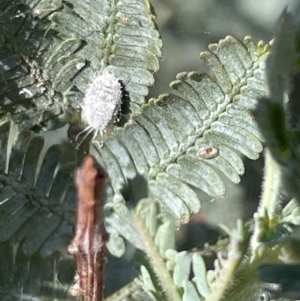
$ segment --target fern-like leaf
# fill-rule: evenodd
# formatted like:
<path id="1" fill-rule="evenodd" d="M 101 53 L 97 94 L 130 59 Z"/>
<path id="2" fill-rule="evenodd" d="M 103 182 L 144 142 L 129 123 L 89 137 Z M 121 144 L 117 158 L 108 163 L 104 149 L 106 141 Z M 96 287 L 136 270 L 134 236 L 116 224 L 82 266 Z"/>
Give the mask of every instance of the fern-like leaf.
<path id="1" fill-rule="evenodd" d="M 0 166 L 0 246 L 1 253 L 0 294 L 1 300 L 26 300 L 30 298 L 41 297 L 62 300 L 76 300 L 69 293 L 70 285 L 73 281 L 75 270 L 75 264 L 71 256 L 66 256 L 66 248 L 72 238 L 72 226 L 74 222 L 74 211 L 76 194 L 73 183 L 73 174 L 77 155 L 72 147 L 55 145 L 45 150 L 45 139 L 41 136 L 34 135 L 28 130 L 17 132 L 11 148 L 9 138 L 16 129 L 9 120 L 2 120 L 0 128 L 0 140 L 3 146 L 7 146 L 8 150 L 2 147 Z"/>
<path id="2" fill-rule="evenodd" d="M 62 258 L 59 254 L 55 254 L 47 258 L 40 258 L 40 254 L 37 253 L 30 257 L 25 256 L 20 244 L 19 247 L 9 245 L 6 243 L 0 243 L 1 252 L 0 261 L 1 266 L 0 275 L 0 296 L 1 300 L 13 301 L 24 300 L 49 300 L 74 301 L 78 299 L 70 295 L 70 283 L 72 282 L 74 275 L 75 265 L 72 258 Z"/>
<path id="3" fill-rule="evenodd" d="M 104 161 L 111 178 L 114 191 L 118 194 L 124 185 L 141 173 L 147 180 L 151 197 L 157 199 L 175 215 L 178 221 L 184 223 L 190 220 L 190 212 L 198 212 L 200 208 L 200 201 L 192 187 L 197 188 L 214 197 L 225 197 L 225 187 L 220 175 L 220 171 L 236 184 L 240 181 L 240 176 L 245 172 L 240 153 L 252 159 L 257 159 L 262 150 L 261 135 L 250 111 L 257 103 L 257 98 L 268 93 L 265 82 L 264 71 L 264 64 L 269 46 L 261 43 L 256 45 L 249 37 L 245 38 L 244 45 L 231 37 L 227 37 L 218 43 L 210 46 L 211 52 L 205 52 L 200 55 L 211 68 L 214 77 L 198 72 L 184 73 L 177 75 L 177 80 L 171 83 L 171 87 L 175 90 L 174 94 L 162 95 L 157 99 L 151 99 L 147 104 L 143 105 L 141 113 L 132 115 L 131 122 L 123 128 L 116 130 L 112 136 L 103 139 L 103 146 L 97 150 Z"/>
<path id="4" fill-rule="evenodd" d="M 9 240 L 11 244 L 17 244 L 21 243 L 22 249 L 26 256 L 30 256 L 39 251 L 42 256 L 48 256 L 57 250 L 64 250 L 70 241 L 71 235 L 71 226 L 73 222 L 75 201 L 76 200 L 75 191 L 73 183 L 73 171 L 75 167 L 75 153 L 68 152 L 68 156 L 63 159 L 62 147 L 58 145 L 52 145 L 43 157 L 41 153 L 44 145 L 44 138 L 40 136 L 32 137 L 31 133 L 27 131 L 22 131 L 17 134 L 8 159 L 8 169 L 6 173 L 5 170 L 6 161 L 2 160 L 0 177 L 1 189 L 0 200 L 1 204 L 0 219 L 0 241 L 5 241 Z M 9 122 L 2 124 L 1 130 L 5 129 L 2 141 L 8 143 L 8 138 Z M 39 169 L 39 161 L 42 160 L 41 164 Z"/>
<path id="5" fill-rule="evenodd" d="M 66 121 L 75 122 L 76 116 L 75 108 L 82 105 L 83 97 L 87 87 L 97 75 L 105 69 L 115 74 L 122 82 L 125 87 L 128 104 L 128 112 L 139 111 L 149 91 L 148 89 L 154 82 L 153 71 L 157 71 L 159 67 L 158 59 L 161 55 L 161 41 L 153 20 L 153 12 L 148 0 L 107 1 L 91 0 L 78 1 L 74 0 L 64 1 L 37 1 L 25 0 L 21 2 L 1 1 L 0 11 L 3 19 L 0 25 L 0 36 L 5 43 L 1 44 L 0 68 L 1 74 L 1 117 L 9 112 L 14 116 L 14 120 L 23 128 L 27 128 L 35 126 L 48 129 L 61 127 Z"/>

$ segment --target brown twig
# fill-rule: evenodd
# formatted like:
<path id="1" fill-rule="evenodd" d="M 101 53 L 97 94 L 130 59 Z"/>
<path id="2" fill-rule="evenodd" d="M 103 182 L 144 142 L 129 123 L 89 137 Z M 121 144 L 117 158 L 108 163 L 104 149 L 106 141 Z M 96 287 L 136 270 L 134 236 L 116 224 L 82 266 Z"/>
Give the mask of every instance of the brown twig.
<path id="1" fill-rule="evenodd" d="M 75 238 L 68 248 L 69 252 L 75 256 L 77 268 L 77 282 L 72 291 L 73 296 L 82 295 L 82 301 L 103 301 L 103 275 L 105 259 L 104 258 L 104 250 L 108 236 L 105 229 L 102 213 L 104 203 L 103 198 L 103 194 L 107 177 L 105 171 L 100 167 L 95 167 L 95 159 L 91 156 L 86 156 L 81 165 L 76 172 L 75 178 L 77 189 L 77 217 Z"/>

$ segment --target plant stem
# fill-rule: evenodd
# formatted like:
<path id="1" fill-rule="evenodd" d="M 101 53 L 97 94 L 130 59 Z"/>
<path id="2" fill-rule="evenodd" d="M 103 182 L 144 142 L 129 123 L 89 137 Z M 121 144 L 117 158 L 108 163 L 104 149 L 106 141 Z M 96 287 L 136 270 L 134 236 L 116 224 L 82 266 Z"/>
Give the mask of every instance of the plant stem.
<path id="1" fill-rule="evenodd" d="M 160 282 L 162 287 L 166 290 L 162 293 L 164 293 L 166 297 L 166 301 L 181 301 L 181 298 L 173 281 L 164 261 L 160 254 L 158 249 L 155 244 L 150 234 L 143 221 L 139 215 L 133 212 L 133 215 L 137 229 L 142 239 L 145 251 L 150 259 L 152 267 L 157 277 Z"/>
<path id="2" fill-rule="evenodd" d="M 217 301 L 224 300 L 224 296 L 226 292 L 230 287 L 233 278 L 237 268 L 241 262 L 242 258 L 243 258 L 243 254 L 240 249 L 240 244 L 243 238 L 239 234 L 237 230 L 233 230 L 230 236 L 230 241 L 228 253 L 228 258 L 223 264 L 221 272 L 217 279 L 215 285 L 211 286 L 211 293 L 207 296 L 205 300 L 210 301 Z"/>
<path id="3" fill-rule="evenodd" d="M 261 222 L 262 219 L 266 219 L 267 223 L 268 223 L 267 227 L 272 227 L 277 213 L 278 213 L 280 198 L 280 194 L 282 187 L 282 173 L 281 169 L 279 165 L 273 157 L 268 148 L 265 151 L 265 169 L 262 194 L 257 212 L 254 216 L 255 224 L 254 232 L 252 238 L 252 262 L 257 255 L 257 249 L 261 243 L 261 237 L 264 230 L 262 227 Z"/>
<path id="4" fill-rule="evenodd" d="M 279 204 L 280 198 L 279 198 L 282 187 L 282 175 L 280 166 L 277 162 L 273 157 L 267 148 L 265 151 L 265 170 L 262 195 L 259 206 L 258 213 L 261 217 L 265 215 L 267 211 L 269 219 L 273 219 L 278 211 Z"/>
<path id="5" fill-rule="evenodd" d="M 103 197 L 107 176 L 105 170 L 99 167 L 95 167 L 95 158 L 91 156 L 86 156 L 81 165 L 77 170 L 75 175 L 77 190 L 77 207 L 76 212 L 77 216 L 75 237 L 68 248 L 69 252 L 75 256 L 77 268 L 78 280 L 71 293 L 75 296 L 82 295 L 81 301 L 100 301 L 104 300 L 103 294 L 104 282 L 104 270 L 105 260 L 104 253 L 105 247 L 108 237 L 104 224 L 103 213 L 103 209 L 104 201 Z"/>

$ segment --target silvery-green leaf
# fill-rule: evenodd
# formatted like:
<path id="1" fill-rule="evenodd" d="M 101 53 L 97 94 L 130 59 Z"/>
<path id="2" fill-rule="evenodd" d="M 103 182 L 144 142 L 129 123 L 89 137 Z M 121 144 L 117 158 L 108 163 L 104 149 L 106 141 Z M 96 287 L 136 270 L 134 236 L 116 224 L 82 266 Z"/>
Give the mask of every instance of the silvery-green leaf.
<path id="1" fill-rule="evenodd" d="M 189 254 L 185 251 L 181 251 L 183 252 L 178 253 L 176 257 L 176 264 L 174 268 L 173 275 L 173 279 L 174 283 L 178 286 L 183 287 L 186 280 L 187 281 L 189 279 L 191 264 L 191 254 Z"/>
<path id="2" fill-rule="evenodd" d="M 141 107 L 141 112 L 132 115 L 130 122 L 123 128 L 115 131 L 116 135 L 108 137 L 103 137 L 103 146 L 99 151 L 112 179 L 112 186 L 116 193 L 120 193 L 122 185 L 126 185 L 127 181 L 139 173 L 144 176 L 148 185 L 150 196 L 159 200 L 163 207 L 167 207 L 177 219 L 178 224 L 188 222 L 191 212 L 199 212 L 201 205 L 200 201 L 193 188 L 199 189 L 213 197 L 223 197 L 226 193 L 226 188 L 220 175 L 222 173 L 235 183 L 239 182 L 244 170 L 241 154 L 256 160 L 262 150 L 262 135 L 250 111 L 257 103 L 257 98 L 267 95 L 268 91 L 264 74 L 264 63 L 270 46 L 261 44 L 256 44 L 247 36 L 243 44 L 230 36 L 210 46 L 210 50 L 201 54 L 201 58 L 208 63 L 214 77 L 197 71 L 180 73 L 171 84 L 175 94 L 163 94 L 155 99 L 151 99 Z M 215 151 L 213 156 L 204 156 L 201 148 L 209 148 Z"/>
<path id="3" fill-rule="evenodd" d="M 193 283 L 192 282 L 188 280 L 184 280 L 183 284 L 184 292 L 182 299 L 184 301 L 201 301 L 201 299 L 198 294 L 195 288 Z"/>
<path id="4" fill-rule="evenodd" d="M 192 256 L 193 270 L 195 277 L 193 278 L 193 282 L 195 282 L 197 288 L 199 293 L 204 297 L 206 297 L 209 293 L 209 288 L 206 277 L 206 268 L 205 263 L 201 255 L 197 253 L 194 253 Z"/>

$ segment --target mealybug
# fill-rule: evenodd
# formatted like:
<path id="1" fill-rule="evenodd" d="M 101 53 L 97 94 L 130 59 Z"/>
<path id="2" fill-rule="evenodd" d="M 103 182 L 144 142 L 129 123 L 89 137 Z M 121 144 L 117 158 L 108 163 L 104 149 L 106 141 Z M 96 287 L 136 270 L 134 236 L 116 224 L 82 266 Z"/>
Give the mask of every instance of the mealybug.
<path id="1" fill-rule="evenodd" d="M 122 97 L 122 87 L 120 83 L 118 78 L 114 75 L 108 72 L 104 71 L 101 75 L 97 76 L 87 89 L 83 102 L 82 109 L 82 120 L 89 125 L 81 132 L 77 136 L 77 137 L 84 132 L 88 133 L 83 137 L 82 141 L 93 131 L 95 131 L 94 138 L 95 138 L 99 131 L 101 135 L 105 132 L 109 125 L 111 125 L 116 122 L 118 113 L 121 109 Z"/>

